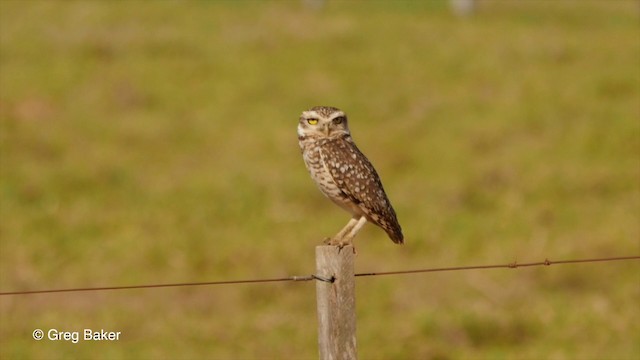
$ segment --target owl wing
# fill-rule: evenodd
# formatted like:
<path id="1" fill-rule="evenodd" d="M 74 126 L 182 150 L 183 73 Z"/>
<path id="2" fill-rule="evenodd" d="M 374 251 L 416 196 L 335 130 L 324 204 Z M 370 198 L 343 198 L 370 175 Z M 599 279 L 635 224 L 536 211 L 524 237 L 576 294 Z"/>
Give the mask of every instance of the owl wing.
<path id="1" fill-rule="evenodd" d="M 394 242 L 403 243 L 403 235 L 394 210 L 385 192 L 379 176 L 373 166 L 357 147 L 349 135 L 329 141 L 320 148 L 320 154 L 323 164 L 344 195 L 360 207 L 370 221 L 383 228 Z"/>

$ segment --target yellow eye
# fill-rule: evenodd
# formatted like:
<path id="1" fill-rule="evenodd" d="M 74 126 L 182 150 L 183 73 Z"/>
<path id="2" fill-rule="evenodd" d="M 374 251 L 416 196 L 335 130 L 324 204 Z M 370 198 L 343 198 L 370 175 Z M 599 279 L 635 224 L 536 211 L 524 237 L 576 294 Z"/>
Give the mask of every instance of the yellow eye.
<path id="1" fill-rule="evenodd" d="M 312 125 L 316 125 L 318 123 L 318 119 L 309 119 L 307 120 L 308 124 Z"/>

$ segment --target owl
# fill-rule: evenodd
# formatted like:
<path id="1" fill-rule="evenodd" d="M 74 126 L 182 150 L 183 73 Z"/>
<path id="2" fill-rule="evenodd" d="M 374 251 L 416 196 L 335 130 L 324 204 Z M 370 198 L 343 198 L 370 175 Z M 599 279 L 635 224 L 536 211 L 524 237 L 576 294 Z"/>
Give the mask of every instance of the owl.
<path id="1" fill-rule="evenodd" d="M 380 178 L 370 162 L 354 143 L 348 126 L 346 113 L 336 108 L 325 106 L 317 106 L 301 113 L 297 130 L 299 143 L 306 167 L 321 192 L 336 204 L 351 214 L 352 217 L 343 229 L 332 238 L 328 239 L 324 243 L 341 247 L 352 244 L 352 240 L 368 220 L 383 229 L 394 243 L 403 244 L 404 238 L 395 212 L 383 188 Z"/>

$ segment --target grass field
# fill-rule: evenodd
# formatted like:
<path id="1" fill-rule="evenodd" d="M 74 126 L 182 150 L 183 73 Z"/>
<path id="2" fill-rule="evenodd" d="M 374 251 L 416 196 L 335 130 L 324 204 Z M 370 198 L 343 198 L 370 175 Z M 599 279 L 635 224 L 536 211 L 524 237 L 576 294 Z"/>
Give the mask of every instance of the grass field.
<path id="1" fill-rule="evenodd" d="M 481 1 L 476 15 L 465 20 L 451 15 L 446 1 L 330 1 L 320 11 L 307 8 L 299 1 L 65 1 L 0 1 L 0 291 L 225 280 L 313 274 L 315 245 L 344 226 L 349 216 L 322 197 L 308 176 L 300 155 L 295 132 L 300 112 L 315 105 L 332 105 L 347 110 L 355 142 L 377 167 L 404 229 L 407 245 L 395 246 L 380 229 L 368 224 L 357 239 L 357 272 L 630 255 L 640 254 L 640 10 L 637 1 Z M 361 359 L 640 359 L 640 263 L 626 262 L 363 278 L 357 280 L 358 349 Z M 307 282 L 154 289 L 0 297 L 0 359 L 316 359 L 315 284 Z M 35 342 L 30 335 L 35 328 L 80 331 L 85 328 L 122 331 L 119 342 Z"/>

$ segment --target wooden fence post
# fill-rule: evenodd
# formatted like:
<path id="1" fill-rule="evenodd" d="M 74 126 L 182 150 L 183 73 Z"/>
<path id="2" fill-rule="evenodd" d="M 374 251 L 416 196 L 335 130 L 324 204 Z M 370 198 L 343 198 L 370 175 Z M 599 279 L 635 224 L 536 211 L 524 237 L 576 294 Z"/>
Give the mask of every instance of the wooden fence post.
<path id="1" fill-rule="evenodd" d="M 335 246 L 316 246 L 316 276 L 329 279 L 334 278 L 333 282 L 316 280 L 318 327 L 318 340 L 320 360 L 344 360 L 357 359 L 356 334 L 355 291 L 354 262 L 354 250 L 352 246 L 346 246 L 341 249 Z"/>

